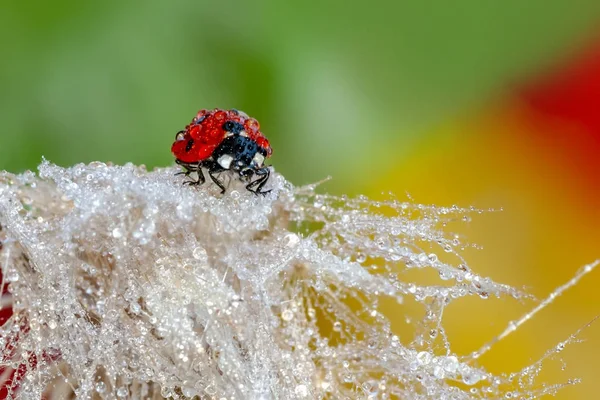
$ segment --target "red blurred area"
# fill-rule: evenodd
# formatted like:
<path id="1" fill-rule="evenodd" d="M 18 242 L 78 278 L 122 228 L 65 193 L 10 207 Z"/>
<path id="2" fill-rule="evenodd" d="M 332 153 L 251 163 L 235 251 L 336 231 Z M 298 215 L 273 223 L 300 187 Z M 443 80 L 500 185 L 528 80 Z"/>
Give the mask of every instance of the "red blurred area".
<path id="1" fill-rule="evenodd" d="M 600 125 L 600 37 L 599 37 L 569 61 L 550 72 L 542 75 L 520 92 L 519 96 L 526 105 L 527 122 L 533 124 L 532 132 L 538 132 L 534 139 L 541 151 L 548 151 L 554 162 L 564 163 L 565 167 L 574 169 L 575 175 L 590 190 L 597 192 L 600 185 Z"/>
<path id="2" fill-rule="evenodd" d="M 28 352 L 27 362 L 22 362 L 15 368 L 0 366 L 0 400 L 8 398 L 9 393 L 13 393 L 18 390 L 20 385 L 27 373 L 31 373 L 39 364 L 48 365 L 60 359 L 61 355 L 60 351 L 53 349 L 47 349 L 38 355 L 32 352 Z M 21 316 L 12 322 L 19 325 L 19 329 L 4 337 L 5 343 L 0 353 L 0 365 L 6 365 L 10 364 L 12 359 L 15 355 L 21 335 L 26 335 L 30 329 L 27 317 Z M 12 301 L 2 301 L 2 308 L 0 308 L 0 326 L 3 326 L 13 315 Z M 0 284 L 1 291 L 0 296 L 2 300 L 10 299 L 10 294 L 8 286 L 3 279 L 2 269 L 0 267 Z M 2 243 L 0 240 L 0 252 L 2 249 Z"/>
<path id="3" fill-rule="evenodd" d="M 12 388 L 15 376 L 18 372 L 12 369 L 8 369 L 4 367 L 0 367 L 0 399 L 5 399 L 8 395 L 8 389 Z M 0 360 L 4 363 L 8 362 L 8 358 L 13 354 L 14 344 L 8 337 L 8 341 L 2 350 L 2 354 Z M 0 308 L 0 326 L 4 325 L 12 315 L 12 306 L 7 306 Z M 8 287 L 3 282 L 2 270 L 0 268 L 0 283 L 2 283 L 0 297 L 9 296 Z M 0 243 L 0 251 L 2 248 L 1 241 Z"/>

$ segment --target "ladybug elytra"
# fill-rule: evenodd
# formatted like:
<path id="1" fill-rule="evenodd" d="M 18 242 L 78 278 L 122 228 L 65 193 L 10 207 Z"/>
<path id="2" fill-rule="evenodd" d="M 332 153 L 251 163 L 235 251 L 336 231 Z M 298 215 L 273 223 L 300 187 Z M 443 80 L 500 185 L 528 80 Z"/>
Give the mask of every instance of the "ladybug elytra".
<path id="1" fill-rule="evenodd" d="M 265 159 L 271 156 L 272 152 L 269 142 L 260 130 L 260 126 L 257 120 L 240 111 L 234 109 L 228 110 L 215 109 L 210 111 L 204 109 L 199 111 L 190 124 L 177 133 L 175 141 L 172 146 L 172 152 L 176 158 L 176 163 L 184 168 L 183 174 L 188 176 L 193 172 L 197 172 L 198 180 L 185 182 L 191 185 L 202 185 L 206 180 L 202 169 L 207 169 L 210 179 L 225 193 L 225 185 L 214 175 L 228 170 L 236 172 L 241 180 L 249 182 L 245 188 L 256 194 L 265 194 L 269 192 L 262 190 L 270 175 L 270 169 L 264 165 Z M 258 179 L 252 180 L 255 175 Z"/>

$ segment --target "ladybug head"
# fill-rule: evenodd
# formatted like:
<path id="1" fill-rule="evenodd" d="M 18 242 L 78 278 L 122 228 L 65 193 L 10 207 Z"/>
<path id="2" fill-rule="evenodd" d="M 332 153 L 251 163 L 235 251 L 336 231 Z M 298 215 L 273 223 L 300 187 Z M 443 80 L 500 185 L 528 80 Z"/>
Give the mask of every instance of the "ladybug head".
<path id="1" fill-rule="evenodd" d="M 224 123 L 222 127 L 226 134 L 227 135 L 238 135 L 242 134 L 243 131 L 244 133 L 244 125 L 241 123 L 237 121 L 233 120 L 228 120 L 228 121 Z"/>

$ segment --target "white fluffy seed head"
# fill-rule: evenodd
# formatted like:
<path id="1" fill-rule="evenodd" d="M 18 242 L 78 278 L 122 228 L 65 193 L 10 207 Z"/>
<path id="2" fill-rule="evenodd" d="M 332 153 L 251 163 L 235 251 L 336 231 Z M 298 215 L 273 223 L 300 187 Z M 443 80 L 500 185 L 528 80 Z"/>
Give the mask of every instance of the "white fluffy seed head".
<path id="1" fill-rule="evenodd" d="M 26 399 L 39 398 L 50 390 L 57 399 L 70 397 L 108 399 L 132 397 L 267 399 L 335 398 L 472 398 L 469 386 L 483 381 L 487 390 L 478 392 L 479 398 L 498 398 L 516 382 L 523 382 L 518 394 L 527 397 L 553 392 L 555 385 L 543 390 L 529 378 L 540 371 L 537 364 L 509 379 L 506 375 L 494 375 L 467 362 L 440 335 L 442 312 L 456 299 L 474 294 L 521 296 L 521 292 L 478 275 L 458 257 L 452 259 L 461 245 L 445 226 L 471 210 L 425 206 L 394 201 L 375 203 L 364 198 L 352 199 L 315 194 L 315 185 L 296 189 L 275 172 L 268 181 L 269 194 L 259 197 L 245 190 L 238 179 L 223 197 L 210 181 L 200 187 L 185 187 L 176 167 L 149 171 L 132 165 L 110 166 L 100 163 L 63 168 L 44 162 L 40 167 L 40 175 L 0 173 L 0 262 L 3 284 L 12 294 L 14 317 L 0 328 L 0 339 L 12 346 L 4 348 L 2 368 L 23 368 L 28 376 L 9 394 Z M 399 338 L 391 331 L 390 322 L 378 306 L 381 296 L 402 302 L 408 296 L 424 307 L 416 315 L 428 315 L 419 324 L 415 338 Z M 424 286 L 404 280 L 411 268 L 430 268 L 444 274 L 444 284 Z M 437 257 L 419 252 L 421 248 L 437 249 Z M 220 160 L 221 166 L 230 166 L 231 157 Z M 309 225 L 312 234 L 301 235 Z"/>

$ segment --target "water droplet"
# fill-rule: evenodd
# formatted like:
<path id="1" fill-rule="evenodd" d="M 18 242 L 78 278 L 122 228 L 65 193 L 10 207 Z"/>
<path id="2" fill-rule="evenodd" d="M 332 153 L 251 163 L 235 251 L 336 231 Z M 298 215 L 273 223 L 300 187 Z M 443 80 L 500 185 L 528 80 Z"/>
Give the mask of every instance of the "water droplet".
<path id="1" fill-rule="evenodd" d="M 174 393 L 173 389 L 169 387 L 164 386 L 162 387 L 161 388 L 161 396 L 163 396 L 165 398 L 169 398 L 173 396 L 174 394 Z"/>
<path id="2" fill-rule="evenodd" d="M 190 398 L 195 397 L 193 396 L 197 393 L 196 392 L 193 388 L 188 387 L 184 387 L 183 389 L 182 387 L 182 394 L 187 397 Z"/>
<path id="3" fill-rule="evenodd" d="M 300 243 L 300 239 L 299 236 L 293 233 L 288 233 L 290 234 L 285 235 L 283 239 L 283 242 L 286 247 L 291 248 L 295 247 Z"/>
<path id="4" fill-rule="evenodd" d="M 195 247 L 192 253 L 193 257 L 197 260 L 201 260 L 203 261 L 207 259 L 207 253 L 205 249 L 203 247 L 199 246 L 197 247 Z"/>
<path id="5" fill-rule="evenodd" d="M 471 372 L 463 374 L 463 382 L 468 385 L 473 385 L 477 383 L 481 378 L 479 374 L 475 372 Z"/>
<path id="6" fill-rule="evenodd" d="M 47 324 L 50 329 L 54 329 L 57 327 L 57 323 L 56 320 L 52 319 L 51 319 L 49 320 L 48 320 Z"/>
<path id="7" fill-rule="evenodd" d="M 431 353 L 424 351 L 417 353 L 417 358 L 418 362 L 422 365 L 428 365 L 432 358 Z"/>
<path id="8" fill-rule="evenodd" d="M 338 321 L 336 321 L 333 325 L 333 330 L 337 332 L 340 332 L 342 328 L 342 323 Z"/>
<path id="9" fill-rule="evenodd" d="M 440 279 L 444 280 L 448 280 L 452 278 L 453 278 L 453 274 L 451 271 L 447 270 L 440 270 L 439 273 Z"/>
<path id="10" fill-rule="evenodd" d="M 445 370 L 449 372 L 454 372 L 457 370 L 458 366 L 458 361 L 457 357 L 453 356 L 448 356 L 443 360 L 442 364 Z"/>
<path id="11" fill-rule="evenodd" d="M 303 384 L 296 386 L 295 390 L 295 394 L 301 397 L 305 397 L 309 394 L 307 386 Z"/>
<path id="12" fill-rule="evenodd" d="M 104 393 L 106 389 L 106 384 L 103 382 L 97 382 L 95 386 L 95 390 L 99 393 Z"/>
<path id="13" fill-rule="evenodd" d="M 6 274 L 5 276 L 5 280 L 8 282 L 15 282 L 19 281 L 20 278 L 17 270 L 11 268 Z"/>
<path id="14" fill-rule="evenodd" d="M 117 391 L 117 396 L 123 398 L 125 398 L 129 393 L 128 389 L 125 387 L 120 387 Z"/>
<path id="15" fill-rule="evenodd" d="M 123 234 L 120 228 L 114 228 L 112 232 L 112 236 L 115 238 L 120 238 L 124 235 Z"/>
<path id="16" fill-rule="evenodd" d="M 443 368 L 438 365 L 436 366 L 435 366 L 433 370 L 433 374 L 436 378 L 441 379 L 445 377 L 445 373 Z"/>
<path id="17" fill-rule="evenodd" d="M 205 387 L 204 392 L 208 394 L 210 396 L 214 396 L 217 392 L 216 386 L 215 388 L 212 384 Z"/>
<path id="18" fill-rule="evenodd" d="M 141 310 L 140 304 L 136 302 L 132 302 L 131 304 L 130 302 L 130 309 L 133 314 L 139 314 Z"/>
<path id="19" fill-rule="evenodd" d="M 286 309 L 286 310 L 282 312 L 282 319 L 285 321 L 289 321 L 293 319 L 294 315 L 294 314 L 290 309 Z"/>

